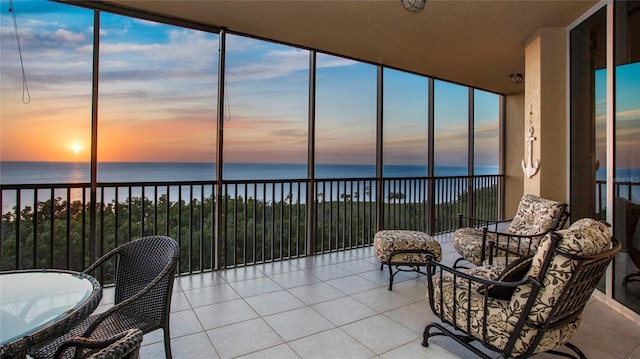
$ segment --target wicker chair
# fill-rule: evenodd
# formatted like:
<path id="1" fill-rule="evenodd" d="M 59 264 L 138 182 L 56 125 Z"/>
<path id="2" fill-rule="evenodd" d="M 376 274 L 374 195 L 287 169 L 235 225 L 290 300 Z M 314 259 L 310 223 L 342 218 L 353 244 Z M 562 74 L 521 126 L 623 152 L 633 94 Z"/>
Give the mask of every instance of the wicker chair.
<path id="1" fill-rule="evenodd" d="M 467 217 L 460 214 L 458 220 L 458 228 L 454 233 L 453 247 L 462 256 L 454 262 L 453 268 L 460 268 L 460 261 L 466 261 L 476 265 L 483 265 L 488 258 L 501 257 L 503 266 L 508 260 L 510 254 L 515 257 L 531 255 L 536 249 L 539 242 L 548 232 L 562 228 L 568 219 L 567 204 L 546 199 L 530 194 L 525 194 L 520 201 L 516 214 L 511 220 L 493 221 Z M 488 242 L 494 242 L 494 252 L 492 253 Z"/>
<path id="2" fill-rule="evenodd" d="M 95 340 L 88 338 L 78 336 L 71 338 L 60 346 L 53 358 L 60 359 L 64 358 L 65 352 L 74 350 L 78 351 L 77 355 L 81 358 L 94 359 L 139 359 L 139 351 L 143 338 L 143 332 L 139 329 L 130 329 L 126 331 L 103 340 Z"/>
<path id="3" fill-rule="evenodd" d="M 163 329 L 166 359 L 172 358 L 171 353 L 169 329 L 169 314 L 172 290 L 179 256 L 179 247 L 175 240 L 162 236 L 149 236 L 125 243 L 107 253 L 87 269 L 84 273 L 91 273 L 102 266 L 107 272 L 107 276 L 113 276 L 115 283 L 115 297 L 114 306 L 100 314 L 92 315 L 65 335 L 45 343 L 29 354 L 34 358 L 51 358 L 60 346 L 71 337 L 80 336 L 97 340 L 105 339 L 129 329 L 139 328 L 145 334 L 158 329 Z M 110 265 L 112 257 L 117 259 L 114 273 Z"/>
<path id="4" fill-rule="evenodd" d="M 425 327 L 422 346 L 427 346 L 430 336 L 446 335 L 484 359 L 492 357 L 471 343 L 478 342 L 505 358 L 529 357 L 541 351 L 576 358 L 565 352 L 559 353 L 556 348 L 563 346 L 570 348 L 581 358 L 585 358 L 583 353 L 568 341 L 579 327 L 582 312 L 610 262 L 621 248 L 621 244 L 611 237 L 607 224 L 591 219 L 577 220 L 569 229 L 548 233 L 542 240 L 534 256 L 522 259 L 506 268 L 493 265 L 486 265 L 460 271 L 441 264 L 428 255 L 429 270 L 427 299 L 434 314 L 449 327 L 439 323 L 431 323 Z M 438 266 L 441 270 L 435 275 L 432 266 Z"/>

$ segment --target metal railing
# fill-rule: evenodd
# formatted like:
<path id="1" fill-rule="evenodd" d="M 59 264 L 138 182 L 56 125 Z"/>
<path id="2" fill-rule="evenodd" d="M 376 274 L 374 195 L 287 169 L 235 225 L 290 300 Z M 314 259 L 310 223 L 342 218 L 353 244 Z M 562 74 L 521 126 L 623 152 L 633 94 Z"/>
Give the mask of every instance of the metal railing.
<path id="1" fill-rule="evenodd" d="M 614 182 L 614 198 L 623 198 L 632 202 L 640 203 L 640 182 L 623 181 Z M 607 190 L 606 181 L 596 181 L 595 202 L 596 200 L 595 209 L 596 213 L 595 214 L 596 218 L 605 221 L 607 220 Z"/>
<path id="2" fill-rule="evenodd" d="M 486 218 L 498 218 L 503 175 L 467 177 L 403 178 L 363 178 L 307 180 L 224 181 L 219 184 L 211 181 L 139 183 L 98 183 L 94 207 L 89 184 L 0 185 L 0 200 L 2 204 L 0 270 L 32 268 L 64 268 L 81 270 L 98 257 L 122 243 L 143 236 L 156 234 L 169 236 L 177 240 L 181 248 L 180 273 L 190 273 L 262 263 L 371 245 L 376 231 L 382 229 L 412 229 L 434 234 L 455 230 L 457 214 L 477 215 Z M 380 187 L 383 198 L 376 198 Z"/>

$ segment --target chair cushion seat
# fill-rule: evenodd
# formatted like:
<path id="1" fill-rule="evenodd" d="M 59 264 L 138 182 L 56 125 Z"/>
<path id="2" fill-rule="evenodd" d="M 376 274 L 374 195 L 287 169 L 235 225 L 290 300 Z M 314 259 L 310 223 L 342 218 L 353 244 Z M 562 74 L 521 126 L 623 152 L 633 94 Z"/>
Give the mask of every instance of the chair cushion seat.
<path id="1" fill-rule="evenodd" d="M 453 245 L 455 250 L 464 258 L 468 261 L 476 265 L 481 265 L 482 257 L 488 257 L 488 246 L 487 245 L 484 256 L 482 256 L 482 249 L 483 229 L 468 227 L 466 228 L 459 228 L 454 233 Z M 495 242 L 495 234 L 487 231 L 487 241 L 494 240 Z"/>
<path id="2" fill-rule="evenodd" d="M 388 263 L 391 255 L 394 251 L 403 250 L 426 250 L 433 254 L 437 261 L 442 260 L 442 252 L 440 244 L 434 240 L 427 234 L 423 232 L 407 230 L 383 230 L 377 232 L 374 237 L 374 247 L 377 259 L 382 263 Z M 400 263 L 407 264 L 419 264 L 424 265 L 425 261 L 425 254 L 418 252 L 416 253 L 405 253 L 394 255 L 392 259 L 392 264 Z"/>
<path id="3" fill-rule="evenodd" d="M 469 321 L 470 329 L 468 334 L 482 341 L 485 330 L 487 337 L 485 342 L 503 350 L 506 346 L 517 322 L 518 317 L 511 314 L 510 301 L 488 297 L 486 303 L 483 295 L 478 292 L 479 286 L 472 283 L 470 292 L 467 279 L 458 277 L 454 292 L 453 275 L 445 274 L 441 283 L 438 275 L 432 277 L 434 298 L 433 303 L 436 314 L 442 314 L 445 319 L 455 324 L 465 331 Z M 544 333 L 534 353 L 547 351 L 567 342 L 578 328 L 581 318 L 577 317 L 565 324 Z M 480 266 L 467 270 L 462 271 L 474 276 L 494 280 L 498 278 L 504 267 L 498 266 Z M 525 326 L 522 330 L 520 337 L 526 339 L 517 341 L 512 354 L 516 356 L 525 352 L 528 348 L 532 338 L 537 331 Z M 484 316 L 485 306 L 487 311 L 486 329 L 484 323 Z M 456 307 L 454 311 L 454 293 Z"/>

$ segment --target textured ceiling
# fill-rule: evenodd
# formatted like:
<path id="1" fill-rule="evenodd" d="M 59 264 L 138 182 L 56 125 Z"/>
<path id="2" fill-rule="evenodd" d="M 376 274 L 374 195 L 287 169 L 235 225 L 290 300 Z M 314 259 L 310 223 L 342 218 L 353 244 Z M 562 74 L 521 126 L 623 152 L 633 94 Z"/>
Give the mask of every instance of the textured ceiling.
<path id="1" fill-rule="evenodd" d="M 566 27 L 598 1 L 577 1 L 559 0 L 531 1 L 429 0 L 421 13 L 412 13 L 403 9 L 400 0 L 380 0 L 328 1 L 310 0 L 262 1 L 176 0 L 107 0 L 99 2 L 151 13 L 226 28 L 233 31 L 336 54 L 405 70 L 505 94 L 523 91 L 523 85 L 513 85 L 508 74 L 524 72 L 524 49 L 526 40 L 541 27 Z"/>

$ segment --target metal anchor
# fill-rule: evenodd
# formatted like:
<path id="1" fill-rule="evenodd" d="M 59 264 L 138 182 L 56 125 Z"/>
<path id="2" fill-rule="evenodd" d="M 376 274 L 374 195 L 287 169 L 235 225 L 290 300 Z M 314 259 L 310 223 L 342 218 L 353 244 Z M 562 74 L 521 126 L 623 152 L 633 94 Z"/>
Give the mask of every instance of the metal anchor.
<path id="1" fill-rule="evenodd" d="M 525 142 L 528 142 L 528 163 L 523 159 L 521 164 L 523 171 L 527 176 L 529 178 L 533 177 L 537 172 L 539 168 L 539 159 L 536 159 L 535 163 L 533 163 L 532 153 L 533 143 L 536 139 L 533 135 L 534 131 L 533 125 L 528 128 L 528 137 L 525 138 Z"/>

